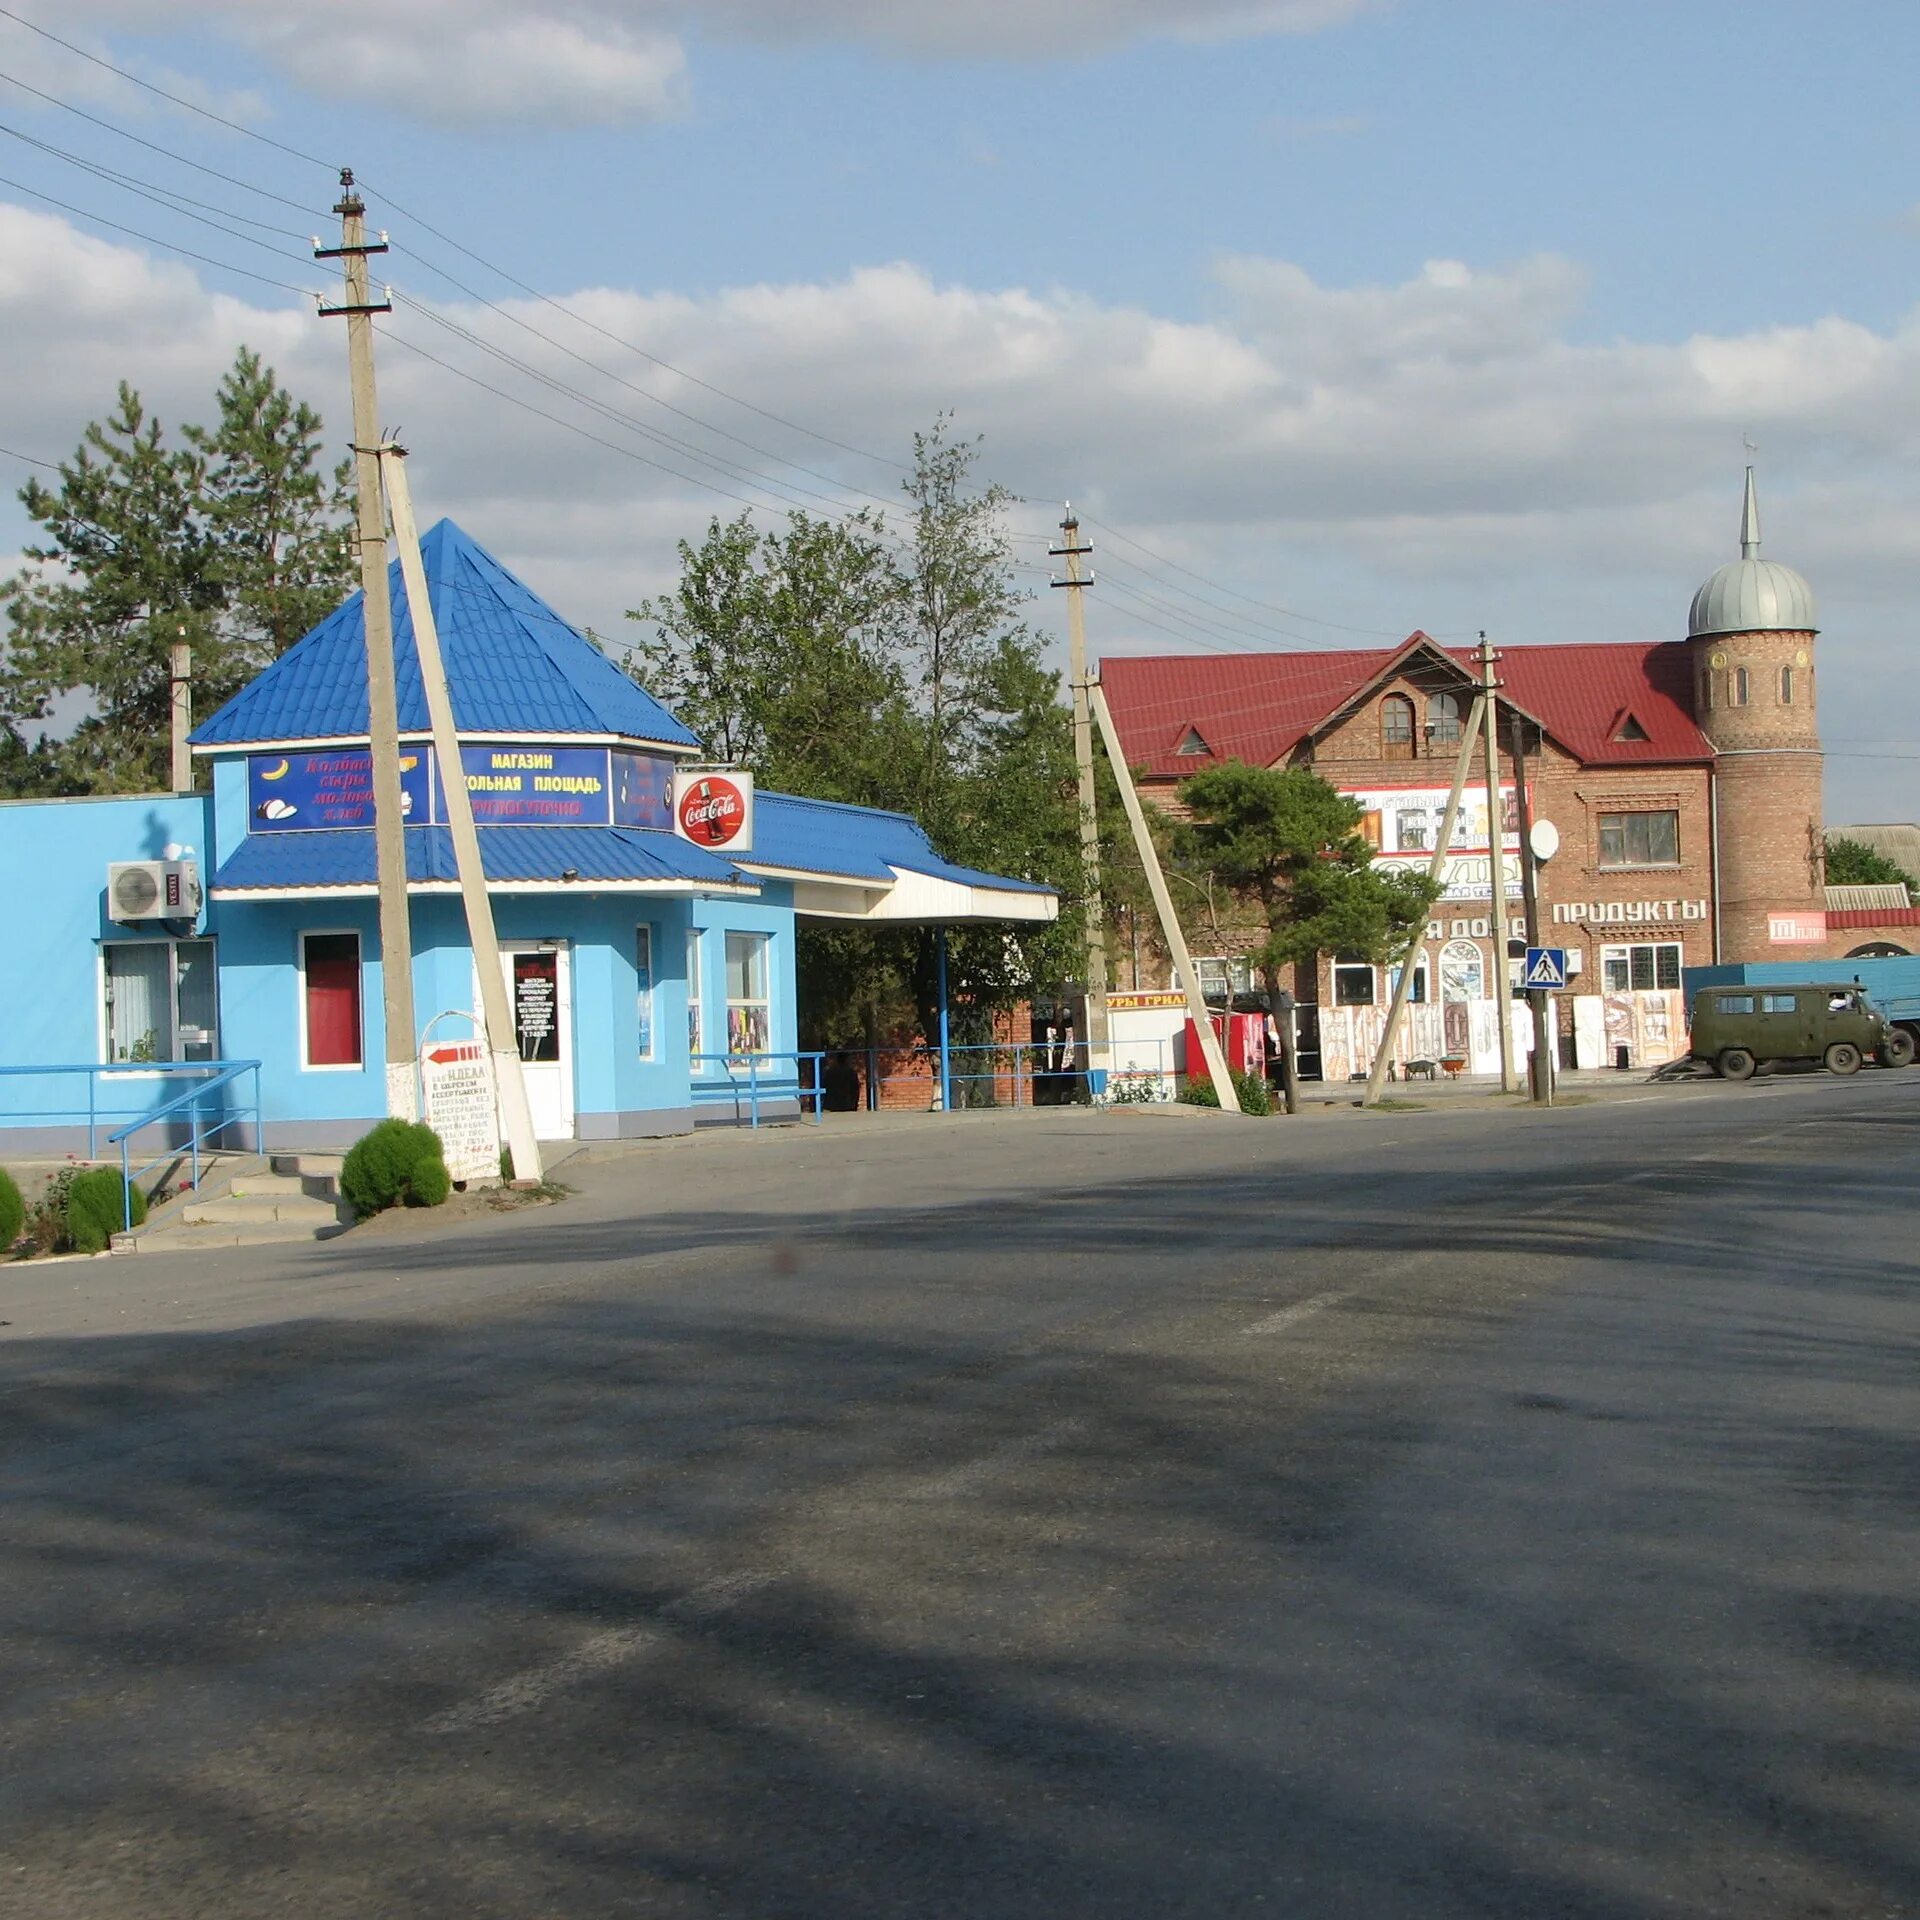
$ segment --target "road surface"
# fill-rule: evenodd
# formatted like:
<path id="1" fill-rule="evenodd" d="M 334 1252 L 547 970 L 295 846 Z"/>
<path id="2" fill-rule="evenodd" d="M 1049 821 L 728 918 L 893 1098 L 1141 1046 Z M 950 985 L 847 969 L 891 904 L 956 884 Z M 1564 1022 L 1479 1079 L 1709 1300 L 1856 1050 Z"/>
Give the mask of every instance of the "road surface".
<path id="1" fill-rule="evenodd" d="M 1066 1110 L 707 1140 L 574 1167 L 563 1206 L 431 1234 L 413 1217 L 310 1248 L 7 1268 L 0 1287 L 0 1912 L 26 1920 L 257 1916 L 663 1916 L 663 1920 L 1243 1916 L 1427 1920 L 1920 1915 L 1920 1292 L 1913 1247 L 1920 1071 L 1675 1088 L 1540 1116 L 1498 1104 L 1283 1120 Z"/>

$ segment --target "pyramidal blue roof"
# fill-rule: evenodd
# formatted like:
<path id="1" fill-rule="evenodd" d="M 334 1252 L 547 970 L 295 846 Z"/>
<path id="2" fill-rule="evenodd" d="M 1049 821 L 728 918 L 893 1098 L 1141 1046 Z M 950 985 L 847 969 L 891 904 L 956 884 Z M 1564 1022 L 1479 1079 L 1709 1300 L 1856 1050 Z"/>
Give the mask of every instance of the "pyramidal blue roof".
<path id="1" fill-rule="evenodd" d="M 422 538 L 422 555 L 458 731 L 551 738 L 573 735 L 615 736 L 649 744 L 698 747 L 695 736 L 457 525 L 442 519 Z M 191 739 L 201 746 L 366 738 L 369 730 L 363 595 L 356 593 L 196 729 Z M 405 589 L 397 558 L 389 568 L 400 731 L 425 734 L 429 723 Z"/>

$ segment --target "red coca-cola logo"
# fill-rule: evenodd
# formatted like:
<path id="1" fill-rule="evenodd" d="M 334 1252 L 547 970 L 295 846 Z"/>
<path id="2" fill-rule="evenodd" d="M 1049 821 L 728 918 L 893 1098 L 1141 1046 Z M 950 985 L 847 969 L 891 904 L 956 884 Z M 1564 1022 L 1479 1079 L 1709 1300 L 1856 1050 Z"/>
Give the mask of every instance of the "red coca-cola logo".
<path id="1" fill-rule="evenodd" d="M 747 815 L 744 794 L 734 782 L 720 775 L 701 775 L 688 783 L 679 800 L 678 816 L 681 832 L 691 840 L 718 847 L 733 840 L 744 830 Z"/>

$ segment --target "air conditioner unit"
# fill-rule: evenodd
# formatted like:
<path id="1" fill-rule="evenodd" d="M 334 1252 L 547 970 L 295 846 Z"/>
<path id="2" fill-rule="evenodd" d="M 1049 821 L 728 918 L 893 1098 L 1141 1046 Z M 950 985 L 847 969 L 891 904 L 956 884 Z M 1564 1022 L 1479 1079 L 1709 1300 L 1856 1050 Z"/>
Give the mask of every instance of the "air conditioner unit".
<path id="1" fill-rule="evenodd" d="M 149 861 L 109 863 L 107 877 L 108 919 L 118 924 L 197 919 L 203 902 L 198 863 L 192 860 Z"/>

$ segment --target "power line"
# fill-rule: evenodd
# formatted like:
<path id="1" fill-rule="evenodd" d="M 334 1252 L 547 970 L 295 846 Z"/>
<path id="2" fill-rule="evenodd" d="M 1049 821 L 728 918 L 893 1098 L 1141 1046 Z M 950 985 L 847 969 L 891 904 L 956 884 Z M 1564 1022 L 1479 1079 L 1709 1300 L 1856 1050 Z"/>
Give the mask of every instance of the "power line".
<path id="1" fill-rule="evenodd" d="M 333 163 L 329 163 L 173 93 L 66 40 L 6 7 L 0 5 L 0 15 L 87 61 L 179 107 L 295 158 L 334 171 Z"/>
<path id="2" fill-rule="evenodd" d="M 194 160 L 172 149 L 133 133 L 109 120 L 72 104 L 1 69 L 0 79 L 115 135 L 182 165 L 313 217 L 312 210 L 302 203 Z"/>

